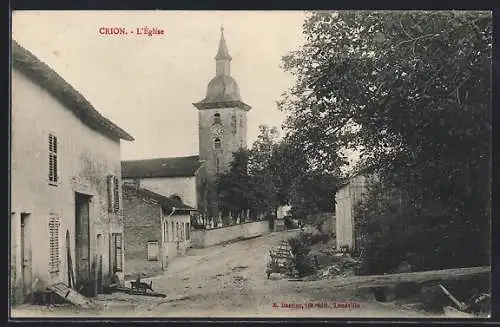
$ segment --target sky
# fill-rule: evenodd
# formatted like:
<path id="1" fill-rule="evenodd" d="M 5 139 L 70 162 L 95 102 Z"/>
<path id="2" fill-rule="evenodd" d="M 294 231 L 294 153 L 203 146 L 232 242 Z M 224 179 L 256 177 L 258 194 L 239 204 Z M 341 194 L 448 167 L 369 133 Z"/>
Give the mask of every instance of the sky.
<path id="1" fill-rule="evenodd" d="M 264 124 L 280 127 L 286 115 L 277 109 L 276 102 L 285 91 L 294 84 L 294 78 L 280 67 L 282 56 L 299 47 L 305 41 L 301 32 L 306 13 L 299 11 L 109 11 L 14 11 L 12 17 L 12 38 L 51 67 L 86 98 L 103 115 L 131 134 L 136 140 L 132 142 L 122 141 L 122 160 L 183 156 L 198 154 L 198 118 L 197 111 L 192 104 L 204 98 L 208 82 L 215 76 L 215 58 L 220 36 L 220 26 L 224 25 L 224 34 L 232 60 L 231 73 L 239 85 L 243 101 L 253 107 L 248 114 L 248 146 L 256 139 L 259 124 Z M 103 35 L 98 32 L 101 27 L 123 27 L 128 31 L 143 27 L 162 29 L 165 35 L 144 36 L 135 34 L 121 35 Z"/>

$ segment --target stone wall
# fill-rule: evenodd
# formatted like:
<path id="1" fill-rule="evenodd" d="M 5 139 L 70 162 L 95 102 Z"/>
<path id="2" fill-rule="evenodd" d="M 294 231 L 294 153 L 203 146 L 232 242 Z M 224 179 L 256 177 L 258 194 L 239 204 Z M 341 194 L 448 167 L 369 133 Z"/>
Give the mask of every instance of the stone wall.
<path id="1" fill-rule="evenodd" d="M 158 261 L 149 261 L 147 257 L 147 251 L 148 241 L 157 241 L 161 249 L 162 241 L 162 223 L 161 219 L 162 213 L 162 209 L 160 204 L 152 200 L 137 193 L 135 189 L 128 187 L 123 187 L 123 205 L 124 227 L 124 247 L 126 266 L 125 275 L 131 274 L 136 275 L 139 273 L 151 270 L 162 270 L 161 254 Z"/>
<path id="2" fill-rule="evenodd" d="M 203 230 L 195 230 L 191 232 L 191 240 L 194 247 L 201 248 L 207 247 L 240 238 L 247 238 L 259 236 L 269 233 L 269 221 L 259 221 L 257 222 L 253 222 L 218 228 Z"/>

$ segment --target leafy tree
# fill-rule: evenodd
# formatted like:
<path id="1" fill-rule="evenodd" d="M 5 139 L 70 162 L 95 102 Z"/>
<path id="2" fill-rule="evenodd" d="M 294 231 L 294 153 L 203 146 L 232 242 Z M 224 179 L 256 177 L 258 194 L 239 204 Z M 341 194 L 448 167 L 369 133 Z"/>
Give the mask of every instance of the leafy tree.
<path id="1" fill-rule="evenodd" d="M 400 205 L 396 206 L 386 198 L 379 198 L 375 189 L 359 212 L 360 226 L 370 238 L 369 243 L 374 262 L 395 249 L 401 249 L 401 255 L 393 255 L 396 262 L 409 252 L 421 268 L 483 264 L 489 261 L 490 172 L 491 108 L 491 14 L 484 12 L 380 12 L 346 11 L 312 13 L 304 23 L 305 45 L 284 58 L 284 69 L 297 76 L 297 82 L 278 105 L 289 114 L 286 124 L 289 138 L 302 145 L 309 161 L 317 169 L 336 173 L 346 162 L 341 150 L 347 148 L 358 149 L 362 154 L 360 168 L 376 171 L 384 190 L 395 189 L 400 195 Z"/>
<path id="2" fill-rule="evenodd" d="M 278 206 L 279 181 L 280 179 L 278 173 L 275 169 L 276 167 L 272 165 L 274 155 L 279 143 L 279 133 L 276 127 L 270 127 L 266 125 L 260 125 L 257 140 L 254 142 L 250 151 L 249 172 L 251 176 L 252 191 L 253 192 L 251 205 L 254 213 L 270 214 L 275 213 Z"/>
<path id="3" fill-rule="evenodd" d="M 248 174 L 248 151 L 244 149 L 241 149 L 233 154 L 233 159 L 228 173 L 219 175 L 217 182 L 217 190 L 221 209 L 223 216 L 227 216 L 230 214 L 234 217 L 239 215 L 242 216 L 250 207 L 252 192 L 250 178 Z"/>

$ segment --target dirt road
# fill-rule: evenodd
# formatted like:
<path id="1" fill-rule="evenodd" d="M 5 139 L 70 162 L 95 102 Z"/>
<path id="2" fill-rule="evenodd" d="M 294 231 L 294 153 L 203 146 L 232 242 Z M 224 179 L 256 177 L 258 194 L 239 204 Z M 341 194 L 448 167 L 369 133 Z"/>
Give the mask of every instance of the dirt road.
<path id="1" fill-rule="evenodd" d="M 137 317 L 356 317 L 420 317 L 424 314 L 400 309 L 388 304 L 375 302 L 369 294 L 353 290 L 337 291 L 333 288 L 326 287 L 318 289 L 313 282 L 294 282 L 282 279 L 276 274 L 267 279 L 265 272 L 269 249 L 277 245 L 281 240 L 291 236 L 297 232 L 279 232 L 244 241 L 202 249 L 191 249 L 186 256 L 175 259 L 169 266 L 164 274 L 147 280 L 152 280 L 154 291 L 166 294 L 167 298 L 157 298 L 142 296 L 133 296 L 120 293 L 109 295 L 101 295 L 96 299 L 102 309 L 90 315 L 114 317 L 132 316 Z M 61 316 L 88 316 L 90 312 L 52 309 L 51 313 Z"/>

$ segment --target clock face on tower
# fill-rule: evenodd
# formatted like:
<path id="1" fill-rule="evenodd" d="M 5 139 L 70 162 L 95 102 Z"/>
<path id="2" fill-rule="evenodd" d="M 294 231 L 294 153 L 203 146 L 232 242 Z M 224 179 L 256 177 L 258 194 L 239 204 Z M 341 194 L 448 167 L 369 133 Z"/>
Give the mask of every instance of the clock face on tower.
<path id="1" fill-rule="evenodd" d="M 212 133 L 213 133 L 215 137 L 222 137 L 223 133 L 223 126 L 220 124 L 214 124 L 212 127 Z"/>

